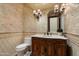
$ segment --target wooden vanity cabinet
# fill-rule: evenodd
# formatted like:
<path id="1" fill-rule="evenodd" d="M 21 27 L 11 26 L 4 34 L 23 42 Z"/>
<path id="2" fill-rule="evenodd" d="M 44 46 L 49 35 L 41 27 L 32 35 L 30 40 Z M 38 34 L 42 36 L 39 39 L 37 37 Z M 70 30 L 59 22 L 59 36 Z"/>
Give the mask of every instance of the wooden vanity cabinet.
<path id="1" fill-rule="evenodd" d="M 62 39 L 58 39 L 48 38 L 42 38 L 36 37 L 32 37 L 32 55 L 35 56 L 65 56 L 66 54 L 67 45 L 66 40 Z"/>

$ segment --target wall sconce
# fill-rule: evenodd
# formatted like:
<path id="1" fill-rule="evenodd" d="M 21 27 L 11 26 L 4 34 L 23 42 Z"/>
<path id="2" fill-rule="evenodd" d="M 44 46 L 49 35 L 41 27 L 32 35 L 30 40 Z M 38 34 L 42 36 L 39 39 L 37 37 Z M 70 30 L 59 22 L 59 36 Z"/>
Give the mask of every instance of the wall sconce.
<path id="1" fill-rule="evenodd" d="M 58 32 L 63 32 L 63 29 L 61 27 L 61 23 L 62 19 L 61 21 L 61 16 L 65 10 L 66 6 L 66 4 L 57 4 L 59 5 L 55 5 L 54 8 L 54 14 L 57 14 L 59 18 L 59 26 L 58 24 L 59 27 L 57 31 Z"/>
<path id="2" fill-rule="evenodd" d="M 37 19 L 41 18 L 39 17 L 42 16 L 42 13 L 40 9 L 36 9 L 38 10 L 33 10 L 33 14 Z"/>
<path id="3" fill-rule="evenodd" d="M 60 4 L 62 5 L 55 5 L 54 8 L 54 13 L 63 13 L 65 9 L 65 4 Z"/>

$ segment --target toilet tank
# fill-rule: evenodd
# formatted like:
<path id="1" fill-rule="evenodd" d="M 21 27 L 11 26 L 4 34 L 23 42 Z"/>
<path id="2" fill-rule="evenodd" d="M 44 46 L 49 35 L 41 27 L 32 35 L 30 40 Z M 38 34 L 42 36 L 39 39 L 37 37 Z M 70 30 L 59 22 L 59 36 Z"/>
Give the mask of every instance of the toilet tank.
<path id="1" fill-rule="evenodd" d="M 25 37 L 24 39 L 24 43 L 28 43 L 31 44 L 31 40 L 32 42 L 31 37 Z"/>

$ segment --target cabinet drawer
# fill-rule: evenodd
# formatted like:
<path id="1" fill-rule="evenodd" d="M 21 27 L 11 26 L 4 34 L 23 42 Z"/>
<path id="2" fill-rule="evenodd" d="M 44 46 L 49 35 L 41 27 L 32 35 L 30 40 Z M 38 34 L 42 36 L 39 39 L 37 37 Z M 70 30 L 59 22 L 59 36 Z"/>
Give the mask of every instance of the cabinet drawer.
<path id="1" fill-rule="evenodd" d="M 64 40 L 55 40 L 55 44 L 66 44 L 66 41 Z"/>

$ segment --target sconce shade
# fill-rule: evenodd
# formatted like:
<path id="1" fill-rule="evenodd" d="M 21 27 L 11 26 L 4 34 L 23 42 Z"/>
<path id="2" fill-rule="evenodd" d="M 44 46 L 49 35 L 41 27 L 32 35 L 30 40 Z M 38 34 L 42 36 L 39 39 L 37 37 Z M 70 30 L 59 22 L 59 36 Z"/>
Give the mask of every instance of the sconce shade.
<path id="1" fill-rule="evenodd" d="M 63 13 L 65 9 L 65 4 L 60 4 L 62 5 L 55 5 L 54 8 L 54 13 Z"/>
<path id="2" fill-rule="evenodd" d="M 37 19 L 41 18 L 39 17 L 42 16 L 42 13 L 40 9 L 36 9 L 38 10 L 33 10 L 33 14 L 35 18 L 36 17 Z"/>

